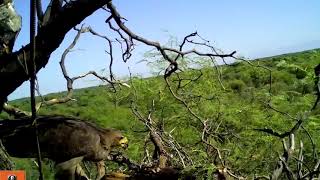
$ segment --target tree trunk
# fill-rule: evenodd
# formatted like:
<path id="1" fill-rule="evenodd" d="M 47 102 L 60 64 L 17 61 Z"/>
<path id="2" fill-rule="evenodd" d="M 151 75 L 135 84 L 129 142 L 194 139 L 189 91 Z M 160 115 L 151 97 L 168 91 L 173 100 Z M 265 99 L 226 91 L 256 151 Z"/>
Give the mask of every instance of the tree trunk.
<path id="1" fill-rule="evenodd" d="M 45 25 L 41 26 L 36 37 L 36 60 L 35 64 L 37 72 L 47 64 L 52 52 L 57 49 L 62 42 L 67 32 L 80 23 L 87 17 L 107 3 L 111 0 L 79 0 L 77 1 L 72 1 L 72 3 L 64 5 L 63 8 L 52 17 L 49 18 Z M 0 93 L 0 114 L 4 103 L 9 95 L 25 81 L 29 79 L 28 73 L 30 71 L 27 65 L 31 65 L 30 54 L 30 43 L 17 51 L 10 54 L 0 53 L 0 86 L 1 84 Z M 13 169 L 13 163 L 9 159 L 3 148 L 0 146 L 0 169 Z M 0 3 L 4 3 L 1 0 Z"/>
<path id="2" fill-rule="evenodd" d="M 36 37 L 36 68 L 37 72 L 47 64 L 49 59 L 52 52 L 57 49 L 62 42 L 67 32 L 80 23 L 87 17 L 97 10 L 110 1 L 111 0 L 78 0 L 66 5 L 53 17 L 49 19 L 47 23 L 40 28 Z M 29 68 L 25 66 L 31 64 L 30 55 L 30 43 L 17 51 L 9 54 L 0 55 L 0 82 L 1 86 L 0 93 L 0 101 L 4 101 L 9 94 L 10 94 L 25 81 L 29 78 L 28 72 L 30 72 Z M 0 106 L 4 103 L 0 102 Z"/>

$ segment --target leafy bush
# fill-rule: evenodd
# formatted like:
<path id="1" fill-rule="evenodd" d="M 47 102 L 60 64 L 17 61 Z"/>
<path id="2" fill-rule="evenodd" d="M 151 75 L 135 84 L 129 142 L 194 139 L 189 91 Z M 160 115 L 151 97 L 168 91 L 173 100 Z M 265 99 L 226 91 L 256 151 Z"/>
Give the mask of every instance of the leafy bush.
<path id="1" fill-rule="evenodd" d="M 229 85 L 229 87 L 233 90 L 237 92 L 241 92 L 246 86 L 246 84 L 241 80 L 232 80 L 228 83 Z"/>
<path id="2" fill-rule="evenodd" d="M 303 53 L 290 54 L 283 56 L 272 57 L 272 61 L 267 58 L 260 61 L 251 61 L 255 65 L 265 65 L 272 69 L 272 84 L 271 95 L 269 91 L 269 72 L 262 68 L 241 63 L 230 66 L 220 66 L 222 73 L 222 83 L 227 90 L 223 88 L 219 81 L 217 71 L 211 67 L 200 69 L 203 74 L 197 81 L 190 81 L 200 75 L 199 70 L 189 70 L 179 73 L 179 77 L 184 79 L 179 85 L 185 86 L 178 88 L 179 81 L 176 75 L 170 77 L 171 86 L 176 95 L 185 100 L 188 106 L 193 112 L 207 120 L 212 127 L 212 133 L 208 139 L 214 146 L 219 147 L 224 158 L 226 165 L 241 175 L 251 177 L 255 174 L 269 175 L 274 170 L 282 150 L 282 145 L 278 138 L 253 130 L 259 128 L 271 128 L 280 133 L 287 131 L 293 126 L 295 122 L 283 115 L 269 108 L 265 102 L 270 103 L 274 108 L 287 113 L 294 117 L 301 112 L 308 111 L 314 102 L 316 96 L 312 95 L 314 83 L 312 78 L 313 72 L 313 67 L 320 62 L 320 50 Z M 131 88 L 121 88 L 115 93 L 108 91 L 106 87 L 95 87 L 76 90 L 74 94 L 75 101 L 54 106 L 44 107 L 40 110 L 39 114 L 58 114 L 71 115 L 90 120 L 104 127 L 112 127 L 122 130 L 129 140 L 129 148 L 127 152 L 128 157 L 136 162 L 140 162 L 144 155 L 144 141 L 149 134 L 145 131 L 145 124 L 131 113 L 131 101 L 134 100 L 135 105 L 144 116 L 153 110 L 151 117 L 154 122 L 153 126 L 162 125 L 166 133 L 170 132 L 193 161 L 193 165 L 188 166 L 184 171 L 186 175 L 192 174 L 199 179 L 214 178 L 214 173 L 219 167 L 215 165 L 218 161 L 215 152 L 208 154 L 208 147 L 201 143 L 203 125 L 186 109 L 185 105 L 173 97 L 162 77 L 133 78 Z M 314 140 L 316 148 L 320 149 L 320 137 L 318 133 L 320 107 L 313 113 L 303 125 L 310 133 Z M 31 159 L 14 159 L 18 168 L 34 174 L 27 177 L 31 179 L 36 179 L 37 170 Z M 296 134 L 304 144 L 305 160 L 306 166 L 311 166 L 312 150 L 308 137 L 303 131 Z M 11 101 L 10 103 L 25 110 L 29 110 L 29 99 Z M 50 164 L 45 164 L 46 179 L 50 179 L 51 173 Z M 296 74 L 297 67 L 305 70 Z M 7 114 L 1 113 L 0 118 L 7 118 Z M 63 96 L 63 94 L 52 94 L 51 97 Z M 152 150 L 150 142 L 147 149 Z M 152 101 L 155 103 L 152 109 Z M 305 60 L 308 55 L 308 61 Z"/>

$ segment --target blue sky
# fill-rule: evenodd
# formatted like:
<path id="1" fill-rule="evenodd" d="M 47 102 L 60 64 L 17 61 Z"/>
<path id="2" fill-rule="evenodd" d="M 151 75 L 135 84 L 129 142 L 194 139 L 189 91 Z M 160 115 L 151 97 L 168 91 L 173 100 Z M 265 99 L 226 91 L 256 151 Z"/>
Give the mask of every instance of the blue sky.
<path id="1" fill-rule="evenodd" d="M 134 32 L 147 38 L 164 43 L 168 42 L 170 36 L 177 37 L 179 41 L 186 35 L 197 30 L 201 36 L 211 41 L 214 46 L 227 52 L 237 50 L 238 54 L 250 58 L 255 58 L 320 47 L 320 0 L 314 0 L 303 1 L 299 0 L 230 0 L 201 0 L 197 1 L 177 0 L 141 0 L 137 1 L 125 0 L 114 0 L 113 2 L 121 14 L 128 19 L 127 26 Z M 71 75 L 80 75 L 92 69 L 98 72 L 107 67 L 109 61 L 105 53 L 106 45 L 104 41 L 89 35 L 83 35 L 80 40 L 75 51 L 68 56 L 66 65 Z M 61 45 L 52 55 L 48 64 L 38 75 L 41 93 L 44 94 L 66 90 L 66 84 L 59 66 L 59 62 L 62 52 L 71 42 L 76 32 L 70 31 Z M 128 75 L 128 66 L 136 74 L 147 75 L 149 71 L 144 63 L 135 63 L 143 58 L 143 53 L 150 48 L 139 44 L 130 63 L 124 64 L 118 59 L 114 69 L 118 77 L 124 77 Z M 14 0 L 17 11 L 23 17 L 23 26 L 14 48 L 18 49 L 29 42 L 29 16 L 29 2 L 24 0 Z M 104 22 L 108 15 L 105 11 L 99 10 L 83 22 L 101 33 L 112 37 L 113 35 Z M 14 99 L 29 96 L 28 81 L 10 95 L 8 99 Z M 77 88 L 101 84 L 98 80 L 87 78 L 75 84 Z M 44 8 L 48 4 L 48 0 L 44 0 L 43 4 Z"/>

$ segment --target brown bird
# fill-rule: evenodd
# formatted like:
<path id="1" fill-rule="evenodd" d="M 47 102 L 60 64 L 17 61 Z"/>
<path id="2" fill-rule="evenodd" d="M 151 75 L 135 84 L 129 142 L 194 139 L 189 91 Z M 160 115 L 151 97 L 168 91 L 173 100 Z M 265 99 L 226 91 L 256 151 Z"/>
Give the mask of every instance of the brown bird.
<path id="1" fill-rule="evenodd" d="M 128 139 L 122 135 L 120 131 L 112 129 L 103 128 L 99 127 L 92 123 L 71 117 L 57 116 L 42 116 L 37 118 L 37 123 L 41 153 L 41 157 L 52 159 L 56 164 L 56 179 L 75 179 L 77 175 L 80 177 L 83 172 L 79 164 L 82 160 L 89 161 L 99 162 L 107 159 L 111 149 L 115 147 L 121 147 L 126 148 L 128 145 Z M 0 138 L 9 155 L 14 157 L 27 158 L 37 158 L 37 147 L 35 135 L 35 130 L 31 120 L 28 118 L 20 118 L 22 119 L 10 120 L 4 120 L 0 121 Z"/>

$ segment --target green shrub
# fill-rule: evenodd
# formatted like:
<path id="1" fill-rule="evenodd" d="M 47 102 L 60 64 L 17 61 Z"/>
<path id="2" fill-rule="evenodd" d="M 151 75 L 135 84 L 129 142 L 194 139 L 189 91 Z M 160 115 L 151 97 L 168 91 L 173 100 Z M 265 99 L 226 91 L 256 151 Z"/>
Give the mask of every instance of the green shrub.
<path id="1" fill-rule="evenodd" d="M 307 75 L 307 71 L 306 71 L 302 69 L 298 68 L 296 70 L 296 78 L 299 79 L 304 79 Z"/>
<path id="2" fill-rule="evenodd" d="M 233 90 L 237 92 L 240 92 L 245 88 L 246 84 L 241 80 L 231 80 L 229 83 L 229 87 Z"/>
<path id="3" fill-rule="evenodd" d="M 304 95 L 304 94 L 308 94 L 313 92 L 314 86 L 315 85 L 307 82 L 307 81 L 299 80 L 301 81 L 296 81 L 294 84 L 294 89 L 295 91 L 300 93 Z"/>
<path id="4" fill-rule="evenodd" d="M 273 83 L 272 84 L 272 88 L 271 86 L 272 91 L 271 89 L 272 94 L 277 95 L 275 94 L 279 94 L 284 91 L 287 91 L 289 87 L 286 83 L 282 82 L 275 82 Z"/>
<path id="5" fill-rule="evenodd" d="M 295 79 L 293 75 L 288 73 L 285 71 L 273 71 L 272 74 L 272 80 L 273 84 L 277 82 L 282 82 L 289 86 L 291 86 L 296 79 Z"/>
<path id="6" fill-rule="evenodd" d="M 251 69 L 249 72 L 253 85 L 257 88 L 258 88 L 270 83 L 270 81 L 269 72 L 268 72 L 265 70 L 261 70 L 261 68 L 253 68 L 255 69 Z"/>

